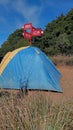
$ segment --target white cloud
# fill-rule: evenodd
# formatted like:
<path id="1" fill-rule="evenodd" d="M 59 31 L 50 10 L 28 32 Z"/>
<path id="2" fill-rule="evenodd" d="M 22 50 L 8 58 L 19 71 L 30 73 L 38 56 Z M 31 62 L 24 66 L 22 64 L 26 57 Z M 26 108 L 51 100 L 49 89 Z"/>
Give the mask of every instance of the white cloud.
<path id="1" fill-rule="evenodd" d="M 24 19 L 24 21 L 28 22 L 32 22 L 34 25 L 38 25 L 40 21 L 40 17 L 43 10 L 46 6 L 47 5 L 45 0 L 45 2 L 42 2 L 42 0 L 39 0 L 39 3 L 41 4 L 37 5 L 36 6 L 36 2 L 34 5 L 30 5 L 30 2 L 29 4 L 27 0 L 0 0 L 0 4 L 3 5 L 7 12 L 9 11 L 10 13 L 11 9 L 12 9 L 16 11 L 17 13 L 21 14 Z M 19 21 L 21 21 L 20 19 Z"/>
<path id="2" fill-rule="evenodd" d="M 11 2 L 10 1 L 10 0 L 0 0 L 0 4 L 2 5 L 6 5 Z"/>
<path id="3" fill-rule="evenodd" d="M 26 21 L 31 22 L 33 22 L 34 26 L 35 25 L 39 23 L 39 17 L 41 12 L 41 8 L 38 6 L 34 5 L 30 6 L 30 3 L 27 3 L 26 0 L 18 0 L 18 3 L 16 0 L 13 4 L 14 9 L 22 15 L 26 20 Z"/>

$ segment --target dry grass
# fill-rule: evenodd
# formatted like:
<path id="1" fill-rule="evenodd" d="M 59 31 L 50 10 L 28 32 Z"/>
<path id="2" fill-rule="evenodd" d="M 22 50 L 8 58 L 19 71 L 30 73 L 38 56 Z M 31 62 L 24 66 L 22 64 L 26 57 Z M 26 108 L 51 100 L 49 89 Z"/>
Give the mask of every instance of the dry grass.
<path id="1" fill-rule="evenodd" d="M 55 56 L 51 57 L 52 60 L 55 65 L 66 65 L 73 66 L 73 56 L 67 56 L 57 55 L 59 56 Z"/>
<path id="2" fill-rule="evenodd" d="M 71 98 L 70 100 L 59 105 L 60 104 L 53 104 L 51 100 L 48 98 L 44 98 L 46 97 L 42 95 L 41 92 L 39 92 L 34 95 L 29 97 L 30 96 L 26 95 L 22 96 L 20 92 L 17 91 L 15 94 L 15 92 L 11 90 L 12 91 L 5 91 L 7 92 L 1 91 L 1 93 L 2 93 L 0 97 L 0 130 L 73 130 L 73 101 Z"/>

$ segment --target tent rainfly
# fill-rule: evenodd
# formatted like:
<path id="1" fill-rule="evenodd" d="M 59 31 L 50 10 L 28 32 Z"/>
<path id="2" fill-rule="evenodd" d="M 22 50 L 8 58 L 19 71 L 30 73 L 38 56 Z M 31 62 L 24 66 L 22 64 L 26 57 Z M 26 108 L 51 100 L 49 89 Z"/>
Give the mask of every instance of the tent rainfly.
<path id="1" fill-rule="evenodd" d="M 0 65 L 0 87 L 3 88 L 22 89 L 21 88 L 27 89 L 44 90 L 55 91 L 62 92 L 62 90 L 60 86 L 60 79 L 61 75 L 59 71 L 56 68 L 52 62 L 40 49 L 36 47 L 28 46 L 29 47 L 24 47 L 17 49 L 12 52 L 8 52 L 5 56 Z"/>

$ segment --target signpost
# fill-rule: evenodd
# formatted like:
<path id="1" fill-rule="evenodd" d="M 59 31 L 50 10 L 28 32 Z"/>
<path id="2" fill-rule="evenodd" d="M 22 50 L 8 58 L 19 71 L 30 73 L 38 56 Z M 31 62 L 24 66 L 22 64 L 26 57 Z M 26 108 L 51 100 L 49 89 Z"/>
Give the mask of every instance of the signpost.
<path id="1" fill-rule="evenodd" d="M 23 33 L 23 37 L 29 40 L 30 42 L 30 46 L 32 46 L 32 37 L 35 36 L 41 36 L 43 34 L 43 30 L 42 30 L 38 28 L 33 27 L 32 24 L 33 23 L 26 23 L 28 24 L 24 24 L 22 28 L 23 28 L 24 32 Z"/>

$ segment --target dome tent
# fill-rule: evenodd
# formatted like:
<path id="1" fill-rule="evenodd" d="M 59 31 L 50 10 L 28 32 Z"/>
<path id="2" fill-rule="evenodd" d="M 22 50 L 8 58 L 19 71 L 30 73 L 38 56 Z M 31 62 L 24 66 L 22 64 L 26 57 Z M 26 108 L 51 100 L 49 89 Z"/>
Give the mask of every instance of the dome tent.
<path id="1" fill-rule="evenodd" d="M 61 88 L 60 87 L 60 83 L 59 83 L 61 75 L 52 62 L 39 48 L 30 46 L 31 47 L 27 46 L 29 47 L 24 47 L 17 49 L 12 52 L 7 53 L 3 60 L 2 61 L 0 65 L 0 87 L 3 88 L 7 88 L 18 89 L 22 88 L 26 89 L 46 90 L 62 92 Z"/>

